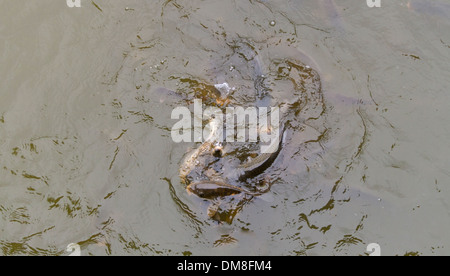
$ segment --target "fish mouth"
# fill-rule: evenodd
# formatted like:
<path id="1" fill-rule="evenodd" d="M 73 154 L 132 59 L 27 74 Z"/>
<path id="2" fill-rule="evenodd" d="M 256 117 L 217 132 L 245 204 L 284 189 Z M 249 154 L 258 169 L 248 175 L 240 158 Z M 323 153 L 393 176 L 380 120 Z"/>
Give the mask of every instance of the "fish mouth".
<path id="1" fill-rule="evenodd" d="M 270 184 L 265 190 L 257 191 L 250 191 L 245 188 L 230 184 L 221 180 L 207 180 L 205 181 L 197 181 L 190 184 L 186 188 L 189 194 L 194 194 L 201 198 L 212 199 L 220 197 L 234 196 L 235 195 L 242 194 L 250 196 L 259 196 L 265 193 L 270 189 Z"/>
<path id="2" fill-rule="evenodd" d="M 209 186 L 214 187 L 212 186 L 223 187 L 229 187 L 234 185 L 229 184 L 226 182 L 222 180 L 199 180 L 201 181 L 196 181 L 190 182 L 190 183 L 186 188 L 187 191 L 191 194 L 196 194 L 197 191 L 200 186 Z"/>
<path id="3" fill-rule="evenodd" d="M 205 180 L 203 181 L 197 181 L 193 182 L 186 187 L 187 192 L 191 195 L 193 194 L 201 198 L 213 199 L 218 197 L 229 196 L 239 194 L 246 191 L 239 187 L 228 183 L 224 181 L 220 180 Z"/>

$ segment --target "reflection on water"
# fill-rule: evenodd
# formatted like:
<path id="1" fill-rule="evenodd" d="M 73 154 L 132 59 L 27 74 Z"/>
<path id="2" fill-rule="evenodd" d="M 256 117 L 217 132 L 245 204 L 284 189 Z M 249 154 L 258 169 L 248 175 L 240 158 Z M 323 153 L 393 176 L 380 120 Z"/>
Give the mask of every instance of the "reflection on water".
<path id="1" fill-rule="evenodd" d="M 379 244 L 383 255 L 448 254 L 449 241 L 446 237 L 450 227 L 448 216 L 448 145 L 444 142 L 449 133 L 447 98 L 450 34 L 446 3 L 442 1 L 384 1 L 381 8 L 371 8 L 353 1 L 150 1 L 100 1 L 82 3 L 82 8 L 72 8 L 46 0 L 37 2 L 4 0 L 0 14 L 1 91 L 0 112 L 0 246 L 2 255 L 68 255 L 67 246 L 72 243 L 80 245 L 81 255 L 249 255 L 367 255 L 366 248 L 371 243 Z M 295 77 L 292 69 L 281 68 L 279 60 L 295 60 L 311 67 L 320 75 L 320 96 L 309 95 L 303 89 L 301 102 L 289 104 L 289 127 L 280 157 L 269 169 L 273 182 L 267 196 L 253 198 L 238 208 L 232 208 L 233 221 L 219 224 L 207 216 L 208 202 L 188 194 L 179 176 L 179 168 L 185 154 L 199 147 L 199 143 L 174 143 L 171 138 L 171 110 L 178 106 L 192 107 L 193 98 L 201 98 L 206 106 L 215 105 L 213 85 L 226 82 L 237 91 L 232 100 L 249 106 L 255 103 L 255 72 L 265 74 L 271 103 L 286 104 L 298 87 L 307 84 L 307 78 Z M 236 51 L 236 41 L 248 41 L 260 59 L 257 67 L 248 62 L 252 58 Z"/>

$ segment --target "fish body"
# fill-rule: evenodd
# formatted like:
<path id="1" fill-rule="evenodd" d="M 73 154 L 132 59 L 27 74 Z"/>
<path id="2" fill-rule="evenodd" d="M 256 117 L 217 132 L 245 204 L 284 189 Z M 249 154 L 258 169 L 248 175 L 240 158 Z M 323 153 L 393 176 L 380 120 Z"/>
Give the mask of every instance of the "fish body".
<path id="1" fill-rule="evenodd" d="M 282 144 L 284 143 L 284 130 L 282 127 L 282 131 L 280 139 L 272 142 L 267 153 L 262 153 L 255 158 L 246 163 L 243 164 L 238 167 L 239 174 L 239 180 L 243 180 L 262 173 L 265 170 L 273 163 L 279 154 L 282 148 Z"/>
<path id="2" fill-rule="evenodd" d="M 213 120 L 210 124 L 212 128 L 210 134 L 207 138 L 205 142 L 201 145 L 187 157 L 181 166 L 179 172 L 180 176 L 184 183 L 187 183 L 187 176 L 195 167 L 199 165 L 199 160 L 202 155 L 210 155 L 215 147 L 214 145 L 218 142 L 216 133 L 218 128 L 217 122 Z"/>
<path id="3" fill-rule="evenodd" d="M 188 193 L 207 200 L 209 205 L 208 216 L 219 221 L 231 222 L 236 213 L 253 197 L 263 199 L 270 195 L 269 191 L 276 172 L 272 172 L 271 168 L 278 170 L 276 164 L 281 155 L 281 151 L 286 147 L 287 129 L 293 127 L 292 122 L 301 123 L 300 121 L 320 116 L 323 111 L 320 107 L 323 102 L 321 90 L 320 77 L 315 69 L 299 60 L 303 55 L 291 50 L 286 56 L 285 51 L 268 50 L 261 55 L 258 53 L 263 49 L 244 39 L 229 45 L 233 52 L 223 63 L 219 60 L 218 66 L 213 68 L 213 76 L 223 74 L 225 78 L 220 78 L 214 87 L 221 91 L 221 97 L 226 97 L 232 107 L 235 104 L 240 106 L 271 109 L 266 119 L 270 121 L 269 125 L 259 125 L 260 141 L 255 143 L 230 143 L 220 139 L 220 135 L 230 133 L 222 132 L 224 128 L 216 127 L 213 120 L 211 135 L 198 148 L 187 154 L 180 167 L 180 176 Z M 227 81 L 232 81 L 236 70 L 245 79 L 243 86 L 236 85 L 237 90 L 230 88 Z M 286 88 L 285 92 L 273 93 L 272 83 L 279 81 Z M 271 143 L 266 147 L 264 137 L 271 138 Z M 213 103 L 220 96 L 214 95 L 215 99 L 211 99 Z M 257 153 L 259 145 L 261 153 Z M 245 88 L 250 88 L 251 94 Z M 261 134 L 266 131 L 265 137 Z M 247 189 L 243 187 L 252 187 Z"/>

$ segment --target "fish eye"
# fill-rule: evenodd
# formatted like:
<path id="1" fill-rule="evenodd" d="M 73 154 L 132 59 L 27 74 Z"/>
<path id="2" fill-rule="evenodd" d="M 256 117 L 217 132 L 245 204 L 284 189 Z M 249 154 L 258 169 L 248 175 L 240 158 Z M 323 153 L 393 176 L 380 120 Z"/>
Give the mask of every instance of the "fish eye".
<path id="1" fill-rule="evenodd" d="M 223 156 L 223 148 L 219 146 L 217 146 L 213 149 L 213 153 L 212 153 L 214 157 L 218 157 L 219 158 Z"/>

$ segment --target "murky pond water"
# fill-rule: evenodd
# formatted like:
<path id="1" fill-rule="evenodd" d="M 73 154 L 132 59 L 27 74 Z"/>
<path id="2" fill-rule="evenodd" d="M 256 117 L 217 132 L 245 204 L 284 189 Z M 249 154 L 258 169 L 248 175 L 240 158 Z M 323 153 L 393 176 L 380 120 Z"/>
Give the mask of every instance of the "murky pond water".
<path id="1" fill-rule="evenodd" d="M 1 1 L 0 28 L 0 250 L 0 255 L 67 255 L 66 248 L 70 243 L 77 243 L 84 255 L 367 255 L 367 245 L 377 242 L 383 255 L 450 255 L 450 208 L 447 198 L 450 194 L 449 142 L 450 128 L 449 110 L 450 2 L 421 0 L 397 1 L 381 0 L 381 8 L 369 8 L 364 1 L 298 0 L 201 1 L 197 0 L 131 1 L 81 0 L 81 7 L 68 8 L 65 1 Z M 182 106 L 192 109 L 193 99 L 202 99 L 205 106 L 222 105 L 211 94 L 213 85 L 227 83 L 237 91 L 230 97 L 230 105 L 250 106 L 256 103 L 254 73 L 263 75 L 270 105 L 288 106 L 283 113 L 288 126 L 281 151 L 266 173 L 270 179 L 270 191 L 230 207 L 233 218 L 218 222 L 207 215 L 207 201 L 188 193 L 179 172 L 185 157 L 202 143 L 175 143 L 172 138 L 172 126 L 178 121 L 171 118 L 172 109 Z M 299 73 L 308 69 L 318 73 L 318 84 Z M 238 49 L 243 42 L 252 49 L 250 56 Z M 250 189 L 252 183 L 240 183 Z M 257 55 L 259 66 L 252 62 Z M 301 99 L 295 103 L 293 95 Z"/>

